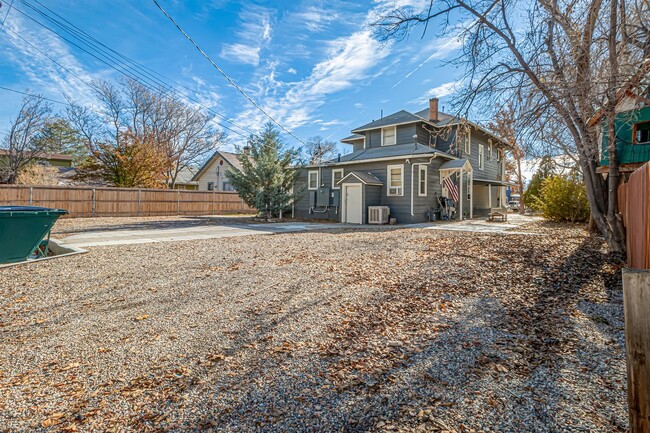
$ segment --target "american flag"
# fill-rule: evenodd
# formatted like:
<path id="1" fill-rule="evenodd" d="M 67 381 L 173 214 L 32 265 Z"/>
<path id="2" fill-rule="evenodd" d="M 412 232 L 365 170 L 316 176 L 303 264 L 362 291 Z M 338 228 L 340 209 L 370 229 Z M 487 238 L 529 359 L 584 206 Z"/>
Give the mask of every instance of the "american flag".
<path id="1" fill-rule="evenodd" d="M 448 191 L 452 199 L 456 202 L 458 202 L 460 197 L 459 196 L 459 191 L 457 187 L 453 181 L 451 180 L 450 176 L 448 176 L 443 179 L 444 184 Z"/>

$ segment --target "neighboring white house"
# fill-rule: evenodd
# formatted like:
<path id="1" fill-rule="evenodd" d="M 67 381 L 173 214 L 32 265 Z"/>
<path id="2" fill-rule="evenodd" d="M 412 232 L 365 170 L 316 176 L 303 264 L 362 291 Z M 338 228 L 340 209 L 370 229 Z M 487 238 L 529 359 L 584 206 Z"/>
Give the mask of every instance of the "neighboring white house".
<path id="1" fill-rule="evenodd" d="M 223 151 L 216 151 L 212 156 L 194 176 L 191 180 L 198 182 L 198 190 L 203 191 L 235 191 L 226 175 L 229 170 L 236 170 L 241 171 L 241 165 L 238 159 L 237 154 Z"/>

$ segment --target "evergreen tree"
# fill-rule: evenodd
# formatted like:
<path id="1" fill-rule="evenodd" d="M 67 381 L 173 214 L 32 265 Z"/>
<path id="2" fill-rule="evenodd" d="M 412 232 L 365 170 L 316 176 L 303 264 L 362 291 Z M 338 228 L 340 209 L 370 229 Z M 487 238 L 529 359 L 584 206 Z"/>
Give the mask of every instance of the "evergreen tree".
<path id="1" fill-rule="evenodd" d="M 293 186 L 298 171 L 292 167 L 298 155 L 298 150 L 287 147 L 281 139 L 279 131 L 269 122 L 264 127 L 262 132 L 250 137 L 248 145 L 238 157 L 242 166 L 242 171 L 229 170 L 227 175 L 232 185 L 237 191 L 246 204 L 257 209 L 262 214 L 269 218 L 287 209 L 290 205 L 294 198 Z"/>
<path id="2" fill-rule="evenodd" d="M 532 177 L 531 181 L 522 198 L 525 206 L 534 208 L 537 201 L 536 198 L 539 199 L 541 195 L 543 181 L 555 175 L 555 162 L 552 157 L 547 155 L 547 156 L 542 157 L 538 170 Z"/>

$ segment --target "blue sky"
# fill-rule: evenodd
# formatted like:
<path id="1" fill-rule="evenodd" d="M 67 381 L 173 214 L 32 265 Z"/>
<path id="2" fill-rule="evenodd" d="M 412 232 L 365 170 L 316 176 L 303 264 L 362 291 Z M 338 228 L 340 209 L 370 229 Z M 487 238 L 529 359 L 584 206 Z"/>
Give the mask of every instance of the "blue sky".
<path id="1" fill-rule="evenodd" d="M 354 128 L 379 117 L 381 109 L 386 115 L 401 109 L 414 110 L 425 109 L 429 96 L 441 97 L 441 106 L 447 105 L 461 73 L 444 62 L 458 53 L 460 41 L 454 37 L 436 38 L 433 32 L 420 39 L 418 32 L 405 41 L 382 44 L 373 39 L 368 25 L 379 12 L 395 7 L 395 0 L 362 1 L 358 2 L 309 0 L 238 2 L 225 0 L 197 1 L 159 0 L 161 4 L 201 46 L 250 96 L 302 140 L 319 135 L 338 142 Z M 49 8 L 106 45 L 179 83 L 192 89 L 192 97 L 245 128 L 256 131 L 265 121 L 265 117 L 247 101 L 201 56 L 156 7 L 152 1 L 40 0 Z M 27 18 L 19 11 L 45 22 L 25 2 L 40 7 L 34 0 L 14 0 L 14 8 L 7 16 L 4 30 L 0 30 L 0 86 L 41 94 L 56 100 L 64 100 L 66 95 L 82 103 L 92 104 L 93 100 L 85 81 L 120 78 L 120 74 Z M 0 89 L 0 130 L 5 130 L 19 106 L 21 96 Z M 423 6 L 423 0 L 397 0 L 400 5 Z M 2 0 L 0 22 L 7 12 L 11 1 Z M 243 136 L 230 132 L 232 144 L 242 144 Z M 57 60 L 68 72 L 47 59 L 37 48 Z M 298 144 L 293 138 L 286 136 L 286 142 Z M 341 145 L 340 150 L 346 152 L 347 146 Z"/>

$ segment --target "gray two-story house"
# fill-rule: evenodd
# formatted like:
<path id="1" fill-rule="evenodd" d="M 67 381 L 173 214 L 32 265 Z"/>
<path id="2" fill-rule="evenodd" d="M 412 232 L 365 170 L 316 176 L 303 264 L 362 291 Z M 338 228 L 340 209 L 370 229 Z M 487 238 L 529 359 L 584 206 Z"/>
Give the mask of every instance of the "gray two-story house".
<path id="1" fill-rule="evenodd" d="M 400 223 L 417 223 L 445 216 L 461 219 L 489 213 L 490 209 L 506 206 L 506 185 L 504 156 L 509 147 L 505 141 L 470 121 L 443 113 L 438 110 L 438 100 L 434 98 L 429 101 L 429 108 L 415 113 L 402 110 L 354 129 L 352 135 L 340 141 L 352 146 L 352 152 L 334 159 L 302 168 L 296 180 L 296 189 L 304 192 L 294 205 L 294 215 L 299 218 L 329 219 L 343 222 L 364 224 L 369 222 L 369 208 L 380 206 Z"/>

